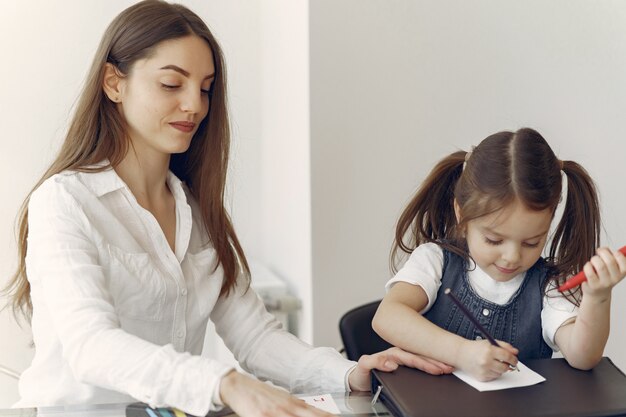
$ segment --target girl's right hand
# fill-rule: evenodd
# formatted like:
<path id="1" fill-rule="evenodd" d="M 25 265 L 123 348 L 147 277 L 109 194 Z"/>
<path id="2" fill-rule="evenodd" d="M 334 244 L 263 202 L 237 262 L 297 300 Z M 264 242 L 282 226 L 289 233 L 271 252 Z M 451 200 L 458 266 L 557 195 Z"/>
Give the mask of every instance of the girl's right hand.
<path id="1" fill-rule="evenodd" d="M 280 389 L 274 387 L 248 376 L 235 371 L 233 371 L 222 378 L 220 386 L 220 396 L 225 405 L 229 406 L 239 417 L 333 417 L 333 415 L 316 408 Z"/>
<path id="2" fill-rule="evenodd" d="M 458 367 L 471 375 L 480 381 L 488 381 L 496 379 L 506 372 L 510 370 L 510 365 L 516 366 L 518 362 L 517 355 L 520 351 L 506 342 L 497 340 L 499 347 L 494 346 L 487 340 L 472 341 L 467 339 L 460 348 Z"/>

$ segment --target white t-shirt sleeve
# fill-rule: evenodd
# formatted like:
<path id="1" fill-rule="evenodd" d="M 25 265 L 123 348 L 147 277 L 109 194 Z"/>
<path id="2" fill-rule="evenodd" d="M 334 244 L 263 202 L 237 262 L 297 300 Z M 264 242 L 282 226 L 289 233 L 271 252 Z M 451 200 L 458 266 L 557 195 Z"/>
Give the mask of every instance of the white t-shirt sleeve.
<path id="1" fill-rule="evenodd" d="M 578 307 L 565 298 L 556 288 L 555 284 L 549 284 L 548 293 L 544 295 L 543 308 L 541 314 L 543 337 L 545 341 L 554 351 L 558 351 L 559 349 L 554 340 L 557 330 L 568 320 L 577 316 L 578 312 Z"/>
<path id="2" fill-rule="evenodd" d="M 420 313 L 425 313 L 431 308 L 435 301 L 441 283 L 443 268 L 443 251 L 440 246 L 434 243 L 426 243 L 417 247 L 411 254 L 406 262 L 393 278 L 388 281 L 385 287 L 387 292 L 396 282 L 405 282 L 414 285 L 420 286 L 425 292 L 428 298 L 428 304 Z"/>

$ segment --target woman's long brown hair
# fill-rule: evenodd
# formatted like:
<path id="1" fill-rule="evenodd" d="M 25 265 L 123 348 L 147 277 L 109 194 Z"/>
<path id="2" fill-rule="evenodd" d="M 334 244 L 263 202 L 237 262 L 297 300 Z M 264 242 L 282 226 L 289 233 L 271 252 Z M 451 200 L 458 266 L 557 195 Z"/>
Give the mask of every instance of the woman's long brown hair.
<path id="1" fill-rule="evenodd" d="M 125 122 L 113 103 L 105 95 L 102 88 L 105 63 L 112 63 L 123 74 L 128 74 L 136 60 L 148 58 L 161 42 L 191 35 L 198 36 L 207 42 L 212 52 L 215 68 L 215 78 L 211 91 L 209 112 L 198 128 L 187 151 L 181 154 L 172 155 L 170 165 L 172 172 L 185 182 L 198 203 L 209 238 L 216 251 L 219 262 L 215 267 L 222 266 L 224 273 L 224 280 L 219 296 L 227 295 L 233 287 L 239 274 L 244 273 L 249 282 L 249 267 L 224 204 L 225 187 L 229 156 L 230 134 L 226 97 L 226 70 L 220 46 L 204 22 L 194 13 L 182 5 L 168 3 L 161 0 L 145 0 L 126 9 L 113 20 L 105 32 L 93 61 L 60 152 L 22 204 L 17 221 L 18 257 L 17 269 L 4 291 L 10 298 L 10 303 L 15 313 L 21 313 L 29 320 L 33 312 L 25 263 L 28 231 L 28 205 L 30 196 L 46 179 L 65 170 L 90 171 L 101 171 L 119 164 L 129 150 Z M 88 168 L 106 159 L 110 160 L 110 166 Z"/>
<path id="2" fill-rule="evenodd" d="M 484 139 L 471 153 L 460 151 L 450 154 L 437 164 L 422 184 L 399 218 L 390 259 L 392 270 L 396 271 L 401 252 L 410 253 L 419 245 L 428 242 L 433 242 L 468 259 L 467 247 L 462 231 L 468 221 L 494 212 L 516 200 L 533 210 L 552 210 L 553 216 L 561 199 L 562 187 L 562 171 L 567 177 L 567 193 L 563 214 L 553 234 L 547 253 L 549 281 L 560 283 L 569 276 L 581 270 L 586 262 L 593 256 L 600 243 L 600 213 L 596 187 L 586 170 L 576 162 L 559 160 L 543 137 L 533 129 L 524 128 L 514 132 L 499 132 Z M 459 206 L 462 217 L 458 223 L 454 211 L 455 199 Z M 569 297 L 576 304 L 578 296 Z"/>

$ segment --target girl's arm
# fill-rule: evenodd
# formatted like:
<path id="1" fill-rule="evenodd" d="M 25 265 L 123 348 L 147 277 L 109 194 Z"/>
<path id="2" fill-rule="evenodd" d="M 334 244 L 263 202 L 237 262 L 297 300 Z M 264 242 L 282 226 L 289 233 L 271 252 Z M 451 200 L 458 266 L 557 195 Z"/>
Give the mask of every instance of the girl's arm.
<path id="1" fill-rule="evenodd" d="M 475 341 L 468 340 L 445 330 L 432 323 L 419 313 L 428 303 L 427 295 L 421 287 L 404 282 L 397 282 L 388 292 L 381 303 L 372 323 L 374 330 L 384 339 L 390 343 L 405 350 L 425 356 L 448 364 L 456 368 L 464 370 L 480 380 L 485 381 L 497 378 L 509 369 L 508 364 L 517 365 L 517 359 L 515 355 L 519 352 L 506 342 L 499 342 L 501 347 L 492 346 L 487 340 Z"/>
<path id="2" fill-rule="evenodd" d="M 601 359 L 608 339 L 610 327 L 610 316 L 611 290 L 626 276 L 626 258 L 620 251 L 612 251 L 607 248 L 599 248 L 596 255 L 583 267 L 588 280 L 582 284 L 583 295 L 577 318 L 573 322 L 567 323 L 559 328 L 555 335 L 555 342 L 570 365 L 576 368 L 585 370 L 593 368 Z"/>

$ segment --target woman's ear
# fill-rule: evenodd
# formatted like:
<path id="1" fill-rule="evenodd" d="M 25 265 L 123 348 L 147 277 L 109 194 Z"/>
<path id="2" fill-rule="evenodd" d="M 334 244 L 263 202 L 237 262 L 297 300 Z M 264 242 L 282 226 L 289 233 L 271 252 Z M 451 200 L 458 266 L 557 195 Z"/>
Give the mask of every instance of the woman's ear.
<path id="1" fill-rule="evenodd" d="M 116 103 L 120 103 L 122 100 L 122 86 L 124 78 L 120 72 L 117 67 L 112 64 L 107 62 L 105 65 L 103 83 L 102 87 L 104 92 L 110 100 Z"/>

